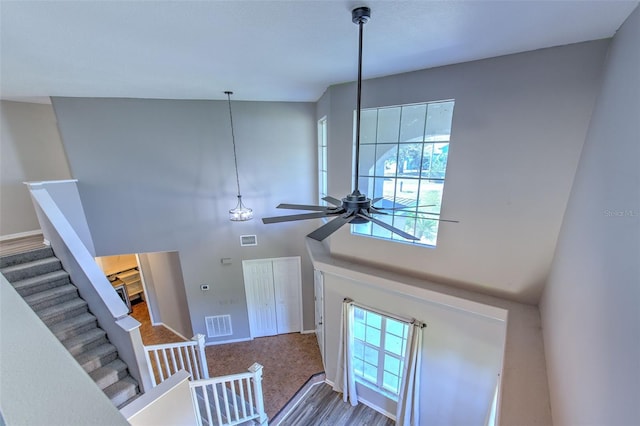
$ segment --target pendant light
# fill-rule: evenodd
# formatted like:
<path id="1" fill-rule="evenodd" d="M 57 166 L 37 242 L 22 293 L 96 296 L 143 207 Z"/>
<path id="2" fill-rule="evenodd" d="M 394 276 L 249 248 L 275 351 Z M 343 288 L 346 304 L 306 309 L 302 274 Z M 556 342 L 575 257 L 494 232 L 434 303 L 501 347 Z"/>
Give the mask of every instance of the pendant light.
<path id="1" fill-rule="evenodd" d="M 235 208 L 229 210 L 229 219 L 232 221 L 247 221 L 253 219 L 253 210 L 243 205 L 240 189 L 239 177 L 238 170 L 236 148 L 232 114 L 230 96 L 234 92 L 228 91 L 223 92 L 227 95 L 230 119 L 233 148 L 235 172 L 236 176 L 237 190 L 237 203 Z"/>

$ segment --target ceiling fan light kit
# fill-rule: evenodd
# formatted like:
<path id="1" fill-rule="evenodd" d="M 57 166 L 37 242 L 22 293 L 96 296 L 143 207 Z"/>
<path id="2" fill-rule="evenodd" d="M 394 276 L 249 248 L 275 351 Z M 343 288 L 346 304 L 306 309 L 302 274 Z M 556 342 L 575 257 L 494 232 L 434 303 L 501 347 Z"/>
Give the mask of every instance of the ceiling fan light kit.
<path id="1" fill-rule="evenodd" d="M 236 148 L 232 114 L 230 96 L 234 92 L 228 91 L 223 92 L 227 95 L 230 119 L 231 131 L 233 148 L 235 172 L 237 187 L 237 203 L 235 208 L 229 210 L 229 219 L 232 221 L 247 221 L 253 219 L 253 210 L 245 206 L 242 201 L 242 197 L 240 191 L 239 177 L 238 170 Z"/>
<path id="2" fill-rule="evenodd" d="M 410 241 L 417 241 L 421 239 L 374 217 L 374 214 L 390 215 L 389 212 L 402 210 L 406 207 L 385 208 L 375 207 L 374 204 L 383 198 L 372 199 L 361 193 L 358 188 L 360 140 L 362 65 L 363 27 L 369 20 L 372 14 L 368 7 L 359 7 L 352 10 L 352 20 L 359 28 L 359 40 L 358 63 L 355 152 L 355 172 L 353 186 L 354 190 L 347 196 L 341 199 L 328 196 L 322 199 L 333 206 L 302 205 L 296 204 L 280 204 L 276 208 L 313 211 L 312 213 L 262 218 L 263 223 L 267 224 L 327 217 L 337 216 L 306 236 L 312 239 L 322 241 L 347 223 L 352 224 L 364 224 L 370 222 L 377 225 Z M 443 219 L 433 219 L 443 221 Z"/>

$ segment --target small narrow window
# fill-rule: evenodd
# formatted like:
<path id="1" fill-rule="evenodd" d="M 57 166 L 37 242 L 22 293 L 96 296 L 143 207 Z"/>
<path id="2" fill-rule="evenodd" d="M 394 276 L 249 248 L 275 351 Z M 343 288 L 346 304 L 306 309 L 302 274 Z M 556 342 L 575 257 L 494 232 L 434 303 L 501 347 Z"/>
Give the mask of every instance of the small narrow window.
<path id="1" fill-rule="evenodd" d="M 327 121 L 325 117 L 318 121 L 318 199 L 320 205 L 327 205 L 327 203 L 322 199 L 327 196 Z"/>
<path id="2" fill-rule="evenodd" d="M 402 377 L 403 365 L 407 344 L 408 324 L 404 322 L 358 307 L 354 307 L 354 346 L 353 359 L 354 373 L 357 379 L 380 390 L 384 394 L 397 397 Z"/>

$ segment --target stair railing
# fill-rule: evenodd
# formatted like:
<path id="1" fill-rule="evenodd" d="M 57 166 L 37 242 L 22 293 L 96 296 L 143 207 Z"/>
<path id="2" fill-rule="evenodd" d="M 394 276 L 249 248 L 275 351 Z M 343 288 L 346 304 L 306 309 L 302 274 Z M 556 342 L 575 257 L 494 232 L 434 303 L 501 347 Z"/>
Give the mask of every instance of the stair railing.
<path id="1" fill-rule="evenodd" d="M 153 385 L 153 387 L 167 379 L 181 370 L 187 371 L 191 376 L 191 380 L 209 379 L 208 368 L 205 352 L 205 336 L 201 334 L 197 334 L 189 342 L 177 342 L 173 343 L 144 346 L 146 360 Z"/>
<path id="2" fill-rule="evenodd" d="M 268 425 L 268 419 L 264 409 L 262 386 L 262 365 L 255 363 L 249 368 L 247 373 L 243 373 L 218 377 L 202 380 L 196 380 L 189 383 L 191 390 L 194 408 L 199 425 L 206 425 L 227 426 L 240 424 L 245 422 L 254 421 L 262 425 Z"/>

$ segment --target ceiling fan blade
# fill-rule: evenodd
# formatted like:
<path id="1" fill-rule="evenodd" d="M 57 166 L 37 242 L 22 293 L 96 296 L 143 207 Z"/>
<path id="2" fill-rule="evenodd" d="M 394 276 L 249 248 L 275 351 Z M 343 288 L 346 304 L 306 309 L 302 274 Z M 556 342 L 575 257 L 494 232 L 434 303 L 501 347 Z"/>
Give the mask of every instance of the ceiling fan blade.
<path id="1" fill-rule="evenodd" d="M 374 207 L 378 210 L 389 211 L 399 211 L 407 209 L 411 209 L 427 207 L 432 207 L 437 205 L 421 205 L 419 206 L 414 206 L 398 207 L 390 208 Z"/>
<path id="2" fill-rule="evenodd" d="M 358 216 L 366 219 L 404 238 L 410 240 L 416 241 L 421 239 L 416 237 L 390 225 L 373 217 L 362 214 L 358 214 Z"/>
<path id="3" fill-rule="evenodd" d="M 325 212 L 315 212 L 313 213 L 309 213 L 293 215 L 262 218 L 262 222 L 265 224 L 277 223 L 284 222 L 302 220 L 310 219 L 327 217 L 329 215 Z"/>
<path id="4" fill-rule="evenodd" d="M 331 207 L 312 205 L 290 204 L 282 203 L 277 206 L 277 208 L 286 209 L 300 210 L 321 211 L 325 211 Z"/>
<path id="5" fill-rule="evenodd" d="M 330 196 L 326 196 L 322 198 L 323 200 L 328 202 L 336 206 L 341 207 L 342 205 L 342 201 L 336 198 Z"/>
<path id="6" fill-rule="evenodd" d="M 323 240 L 336 231 L 345 224 L 350 222 L 356 216 L 349 215 L 348 213 L 339 216 L 307 235 L 307 237 L 311 238 L 318 241 L 322 241 Z"/>
<path id="7" fill-rule="evenodd" d="M 436 221 L 445 222 L 455 223 L 459 223 L 459 221 L 457 220 L 452 220 L 442 219 L 434 217 L 420 217 L 420 219 L 432 220 Z M 405 217 L 408 218 L 412 219 L 416 219 L 416 216 L 410 215 L 402 215 L 396 214 L 395 216 Z M 438 213 L 418 212 L 418 214 L 429 215 L 439 215 Z"/>

